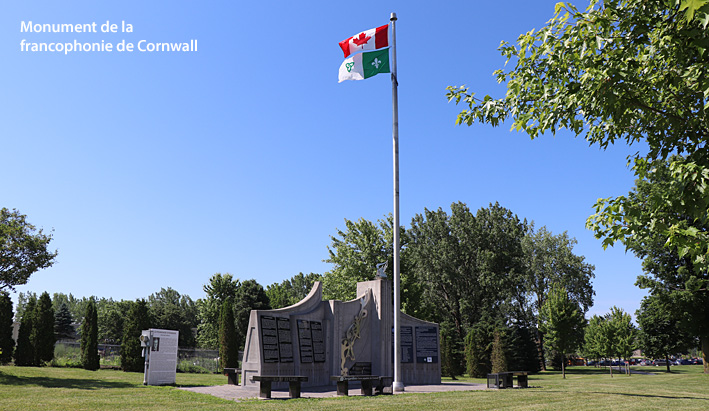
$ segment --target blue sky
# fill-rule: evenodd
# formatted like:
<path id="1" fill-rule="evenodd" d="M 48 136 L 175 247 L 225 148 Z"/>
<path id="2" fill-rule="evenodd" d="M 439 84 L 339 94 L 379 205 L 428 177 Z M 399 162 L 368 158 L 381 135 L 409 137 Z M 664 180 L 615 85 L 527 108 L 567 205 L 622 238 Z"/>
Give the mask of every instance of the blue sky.
<path id="1" fill-rule="evenodd" d="M 531 141 L 526 135 L 509 131 L 509 125 L 460 127 L 453 125 L 460 108 L 446 102 L 445 86 L 466 84 L 479 94 L 504 95 L 491 73 L 505 64 L 497 49 L 501 40 L 514 42 L 519 34 L 542 26 L 553 15 L 555 1 L 459 2 L 384 1 L 364 4 L 318 1 L 293 2 L 83 1 L 38 1 L 4 2 L 0 14 L 3 107 L 0 111 L 0 155 L 4 177 L 0 195 L 0 206 L 19 209 L 32 223 L 52 232 L 59 255 L 55 266 L 37 273 L 17 292 L 59 292 L 119 299 L 143 298 L 168 286 L 195 299 L 203 297 L 202 286 L 218 271 L 267 285 L 303 272 L 327 272 L 327 246 L 345 218 L 377 220 L 392 211 L 391 81 L 387 75 L 337 84 L 337 72 L 344 56 L 336 43 L 363 30 L 386 24 L 392 11 L 397 13 L 399 90 L 401 222 L 408 227 L 414 214 L 463 201 L 474 211 L 495 201 L 556 234 L 566 231 L 578 240 L 575 251 L 596 266 L 595 304 L 590 313 L 605 314 L 613 304 L 633 314 L 645 293 L 634 286 L 641 262 L 619 247 L 605 251 L 584 224 L 597 198 L 626 194 L 633 186 L 633 175 L 626 165 L 626 156 L 643 148 L 620 145 L 602 151 L 565 132 Z M 114 42 L 198 42 L 197 53 L 32 53 L 19 51 L 21 39 L 34 42 Z M 20 33 L 21 21 L 37 23 L 132 23 L 133 33 Z"/>

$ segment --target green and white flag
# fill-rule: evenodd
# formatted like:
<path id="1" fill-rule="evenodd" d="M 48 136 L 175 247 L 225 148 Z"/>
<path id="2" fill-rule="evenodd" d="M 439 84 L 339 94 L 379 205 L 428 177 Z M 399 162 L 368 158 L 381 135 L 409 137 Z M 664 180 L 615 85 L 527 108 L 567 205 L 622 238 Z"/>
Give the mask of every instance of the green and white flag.
<path id="1" fill-rule="evenodd" d="M 350 56 L 349 58 L 345 59 L 339 69 L 339 82 L 347 80 L 362 80 L 373 76 L 380 73 L 390 73 L 389 62 L 389 48 L 370 52 L 364 52 Z"/>

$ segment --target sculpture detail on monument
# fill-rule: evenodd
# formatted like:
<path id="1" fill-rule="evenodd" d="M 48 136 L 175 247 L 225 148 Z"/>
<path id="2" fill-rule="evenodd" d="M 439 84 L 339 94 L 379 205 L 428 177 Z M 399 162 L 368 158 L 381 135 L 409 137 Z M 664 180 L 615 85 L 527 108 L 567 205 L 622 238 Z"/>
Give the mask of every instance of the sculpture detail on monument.
<path id="1" fill-rule="evenodd" d="M 388 262 L 383 262 L 385 263 L 380 263 L 376 265 L 377 271 L 376 277 L 379 278 L 383 278 L 381 279 L 387 278 L 385 272 L 388 266 Z"/>
<path id="2" fill-rule="evenodd" d="M 360 338 L 360 333 L 362 322 L 367 316 L 367 311 L 365 308 L 368 302 L 368 294 L 360 298 L 360 311 L 355 317 L 352 323 L 346 332 L 345 337 L 341 342 L 341 362 L 340 367 L 342 376 L 347 376 L 349 371 L 345 364 L 347 359 L 356 360 L 354 352 L 354 344 L 356 339 Z"/>

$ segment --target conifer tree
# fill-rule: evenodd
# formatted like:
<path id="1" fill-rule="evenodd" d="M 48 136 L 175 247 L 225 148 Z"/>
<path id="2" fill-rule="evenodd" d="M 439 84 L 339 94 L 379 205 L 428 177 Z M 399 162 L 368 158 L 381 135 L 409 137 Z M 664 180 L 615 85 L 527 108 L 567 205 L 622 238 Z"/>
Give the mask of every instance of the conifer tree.
<path id="1" fill-rule="evenodd" d="M 232 305 L 229 299 L 222 304 L 219 320 L 219 342 L 220 364 L 220 368 L 238 368 L 238 344 L 235 326 L 235 319 Z"/>
<path id="2" fill-rule="evenodd" d="M 55 315 L 54 328 L 55 338 L 58 340 L 65 339 L 69 339 L 73 338 L 74 334 L 74 329 L 72 325 L 73 319 L 70 311 L 66 303 L 62 303 L 56 311 Z"/>
<path id="3" fill-rule="evenodd" d="M 96 306 L 94 299 L 92 297 L 87 305 L 81 332 L 81 355 L 83 368 L 89 370 L 97 370 L 100 366 L 100 360 L 98 350 L 98 322 Z"/>
<path id="4" fill-rule="evenodd" d="M 15 365 L 22 366 L 28 366 L 37 365 L 34 363 L 35 355 L 35 349 L 31 337 L 32 331 L 34 328 L 35 314 L 36 298 L 32 295 L 25 304 L 25 308 L 20 321 L 20 325 L 18 333 L 18 337 L 17 346 L 15 352 Z"/>
<path id="5" fill-rule="evenodd" d="M 35 349 L 34 354 L 35 358 L 33 363 L 40 365 L 53 359 L 54 355 L 54 348 L 56 340 L 54 333 L 54 311 L 52 307 L 51 299 L 48 293 L 44 291 L 41 295 L 36 306 L 35 320 L 34 327 L 32 331 L 32 338 Z"/>
<path id="6" fill-rule="evenodd" d="M 13 304 L 8 292 L 1 291 L 0 294 L 0 364 L 5 364 L 11 361 L 14 350 L 15 342 L 12 338 L 13 318 Z"/>
<path id="7" fill-rule="evenodd" d="M 149 312 L 146 300 L 141 299 L 134 302 L 132 302 L 128 310 L 128 315 L 124 323 L 123 334 L 121 345 L 121 364 L 123 371 L 132 372 L 143 372 L 145 359 L 142 356 L 142 350 L 139 338 L 142 334 L 142 330 L 146 330 L 150 328 Z"/>
<path id="8" fill-rule="evenodd" d="M 491 354 L 491 361 L 492 373 L 504 372 L 508 371 L 507 363 L 500 330 L 496 329 L 493 334 L 493 338 Z"/>

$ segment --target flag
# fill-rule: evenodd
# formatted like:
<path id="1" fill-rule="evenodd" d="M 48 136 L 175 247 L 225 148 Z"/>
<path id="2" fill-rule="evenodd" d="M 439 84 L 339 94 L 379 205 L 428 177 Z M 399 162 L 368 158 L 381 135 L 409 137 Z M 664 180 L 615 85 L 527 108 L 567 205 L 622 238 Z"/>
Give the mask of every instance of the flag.
<path id="1" fill-rule="evenodd" d="M 362 80 L 373 76 L 379 73 L 386 73 L 390 72 L 389 63 L 389 48 L 381 50 L 356 54 L 344 60 L 339 69 L 339 82 L 347 80 Z"/>
<path id="2" fill-rule="evenodd" d="M 345 59 L 351 55 L 351 54 L 359 51 L 372 50 L 388 47 L 388 25 L 384 25 L 379 27 L 365 31 L 340 42 L 339 44 L 343 51 Z"/>

